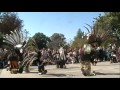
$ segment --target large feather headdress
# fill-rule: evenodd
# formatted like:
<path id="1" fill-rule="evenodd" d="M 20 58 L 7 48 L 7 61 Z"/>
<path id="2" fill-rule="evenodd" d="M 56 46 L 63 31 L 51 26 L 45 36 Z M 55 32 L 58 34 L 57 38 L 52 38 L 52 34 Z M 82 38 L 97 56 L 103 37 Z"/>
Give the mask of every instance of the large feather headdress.
<path id="1" fill-rule="evenodd" d="M 22 59 L 21 63 L 20 64 L 20 68 L 26 67 L 27 65 L 31 65 L 33 61 L 37 59 L 37 53 L 36 52 L 28 53 L 30 52 L 30 48 L 32 47 L 32 49 L 34 46 L 34 49 L 38 50 L 38 47 L 34 39 L 33 38 L 31 39 L 32 45 L 33 46 L 31 46 L 30 41 L 29 43 L 26 39 L 26 37 L 24 37 L 23 32 L 19 30 L 14 30 L 16 31 L 11 31 L 11 34 L 6 34 L 4 38 L 4 42 L 10 45 L 16 50 L 20 49 L 24 49 L 25 52 L 24 52 L 22 56 L 19 52 L 20 51 L 17 52 Z"/>
<path id="2" fill-rule="evenodd" d="M 90 27 L 88 28 L 84 26 L 88 31 L 88 33 L 86 33 L 87 39 L 89 43 L 92 43 L 97 42 L 99 45 L 105 41 L 106 41 L 106 40 L 109 36 L 105 29 L 95 29 L 93 25 L 93 27 L 88 24 L 85 24 Z M 89 28 L 90 28 L 90 29 L 89 30 Z"/>
<path id="3" fill-rule="evenodd" d="M 22 31 L 20 30 L 14 30 L 16 31 L 11 31 L 10 30 L 11 34 L 6 34 L 4 37 L 4 42 L 12 46 L 14 47 L 12 48 L 20 48 L 24 46 L 25 46 L 26 42 L 26 40 L 24 36 Z"/>
<path id="4" fill-rule="evenodd" d="M 90 29 L 89 31 L 89 27 L 88 29 L 86 26 L 84 26 L 87 30 L 89 32 L 84 35 L 88 38 L 86 38 L 88 41 L 88 43 L 94 43 L 96 40 L 95 32 L 94 31 L 92 27 L 92 26 L 89 25 L 89 24 L 85 24 L 90 27 Z"/>

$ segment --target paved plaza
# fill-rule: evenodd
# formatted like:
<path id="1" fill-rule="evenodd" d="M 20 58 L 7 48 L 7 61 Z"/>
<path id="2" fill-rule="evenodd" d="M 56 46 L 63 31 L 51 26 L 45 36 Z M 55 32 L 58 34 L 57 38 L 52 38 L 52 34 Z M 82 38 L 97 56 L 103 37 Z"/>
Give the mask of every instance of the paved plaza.
<path id="1" fill-rule="evenodd" d="M 96 65 L 98 66 L 92 66 L 92 70 L 96 72 L 96 76 L 83 76 L 83 75 L 80 69 L 80 63 L 76 64 L 69 64 L 65 65 L 67 66 L 67 69 L 57 69 L 55 65 L 47 65 L 45 68 L 47 69 L 48 73 L 44 75 L 38 75 L 38 73 L 37 66 L 31 66 L 30 69 L 30 73 L 26 73 L 24 72 L 21 74 L 17 73 L 19 74 L 10 74 L 10 71 L 6 71 L 6 69 L 0 70 L 0 78 L 120 78 L 120 63 L 116 63 L 110 64 L 110 62 L 100 62 Z"/>

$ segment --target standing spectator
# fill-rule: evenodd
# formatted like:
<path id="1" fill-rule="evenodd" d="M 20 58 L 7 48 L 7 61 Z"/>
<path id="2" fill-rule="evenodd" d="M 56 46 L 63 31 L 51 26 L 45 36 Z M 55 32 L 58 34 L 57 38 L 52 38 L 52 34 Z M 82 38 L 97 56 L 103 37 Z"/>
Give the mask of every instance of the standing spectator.
<path id="1" fill-rule="evenodd" d="M 120 47 L 119 47 L 116 53 L 118 63 L 119 61 L 120 63 Z"/>
<path id="2" fill-rule="evenodd" d="M 45 59 L 43 57 L 41 61 L 41 52 L 39 50 L 37 53 L 37 61 L 38 69 L 39 73 L 37 73 L 41 75 L 42 74 L 46 74 L 47 73 L 47 69 L 46 71 L 44 66 L 46 65 L 46 62 L 42 61 Z"/>
<path id="3" fill-rule="evenodd" d="M 63 47 L 60 47 L 59 51 L 60 55 L 60 60 L 61 60 L 60 64 L 60 68 L 66 68 L 65 63 L 66 59 Z"/>

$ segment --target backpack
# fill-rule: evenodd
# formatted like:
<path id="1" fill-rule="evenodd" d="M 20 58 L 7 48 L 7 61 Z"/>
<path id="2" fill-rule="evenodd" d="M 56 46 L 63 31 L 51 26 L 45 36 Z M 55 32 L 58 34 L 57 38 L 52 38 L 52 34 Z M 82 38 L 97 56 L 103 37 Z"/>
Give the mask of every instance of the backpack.
<path id="1" fill-rule="evenodd" d="M 84 53 L 86 54 L 90 54 L 92 50 L 92 48 L 90 44 L 85 44 L 84 47 Z"/>

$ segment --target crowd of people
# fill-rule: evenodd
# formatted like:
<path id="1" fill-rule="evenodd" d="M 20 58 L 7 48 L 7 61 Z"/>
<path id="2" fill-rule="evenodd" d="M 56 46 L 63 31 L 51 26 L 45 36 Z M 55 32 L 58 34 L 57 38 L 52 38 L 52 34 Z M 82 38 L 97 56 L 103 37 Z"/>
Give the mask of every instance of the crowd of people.
<path id="1" fill-rule="evenodd" d="M 65 51 L 61 52 L 62 50 L 60 52 L 61 47 L 60 49 L 52 50 L 54 49 L 44 49 L 40 50 L 41 53 L 43 58 L 47 59 L 50 65 L 51 64 L 56 64 L 56 62 L 60 60 L 61 56 L 59 55 L 63 54 L 64 55 L 64 59 L 66 64 L 75 63 L 80 63 L 81 59 L 82 59 L 83 47 L 79 48 L 81 49 L 75 49 L 77 48 L 71 49 L 66 50 L 68 49 L 62 49 Z M 104 61 L 110 61 L 110 63 L 114 62 L 112 60 L 113 57 L 116 57 L 116 62 L 119 62 L 120 60 L 120 47 L 115 49 L 114 49 L 111 47 L 106 48 L 102 47 L 97 47 L 93 49 L 93 55 L 91 56 L 93 61 L 101 62 Z"/>
<path id="2" fill-rule="evenodd" d="M 102 47 L 98 47 L 94 49 L 95 53 L 94 54 L 96 60 L 97 58 L 97 61 L 108 61 L 112 62 L 111 60 L 112 56 L 116 55 L 114 56 L 116 56 L 116 61 L 119 62 L 120 60 L 120 47 L 116 49 L 113 50 L 111 47 L 106 48 Z M 83 50 L 82 46 L 80 49 L 67 49 L 69 50 L 63 49 L 64 50 L 63 52 L 65 53 L 62 53 L 66 56 L 64 56 L 64 60 L 65 60 L 67 64 L 72 63 L 79 63 L 81 59 L 81 55 L 83 51 Z M 47 59 L 49 65 L 50 64 L 56 64 L 55 62 L 59 60 L 60 60 L 60 49 L 46 49 L 44 48 L 40 50 L 41 54 L 42 54 L 42 58 Z M 5 49 L 1 51 L 0 60 L 0 67 L 4 67 L 7 63 L 8 60 L 6 59 L 8 59 L 7 54 L 7 50 Z M 34 65 L 36 65 L 35 61 L 33 64 Z"/>
<path id="3" fill-rule="evenodd" d="M 44 48 L 40 50 L 36 53 L 38 53 L 38 59 L 34 61 L 32 65 L 36 65 L 38 66 L 38 70 L 40 74 L 42 71 L 40 70 L 44 70 L 44 66 L 48 64 L 51 65 L 56 65 L 56 68 L 66 68 L 66 64 L 70 64 L 79 63 L 84 59 L 83 55 L 84 51 L 84 47 L 82 47 L 79 49 L 73 48 L 75 49 L 66 49 L 62 47 L 58 48 L 60 49 L 46 49 Z M 92 64 L 95 65 L 98 63 L 96 62 L 109 61 L 111 62 L 109 63 L 115 63 L 120 62 L 120 47 L 118 48 L 106 47 L 108 48 L 100 47 L 96 47 L 92 49 L 91 53 L 89 58 Z M 12 63 L 15 63 L 14 60 L 11 60 L 9 56 L 8 58 L 9 54 L 8 52 L 5 48 L 4 50 L 1 50 L 0 61 L 0 68 L 6 68 L 8 66 L 8 62 L 10 65 L 10 61 Z M 14 66 L 18 69 L 19 68 L 18 64 L 17 66 Z M 45 64 L 42 62 L 46 62 Z M 15 55 L 15 53 L 12 54 Z M 17 60 L 17 59 L 18 58 L 14 59 Z M 44 71 L 47 72 L 47 71 L 48 70 Z M 30 53 L 33 51 L 29 52 Z M 13 64 L 15 65 L 17 64 Z M 14 67 L 13 65 L 12 67 Z M 41 65 L 42 64 L 44 65 Z"/>

